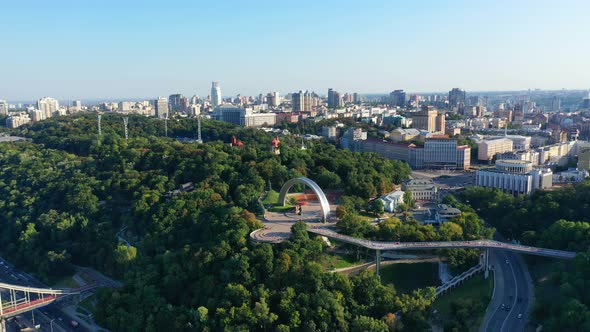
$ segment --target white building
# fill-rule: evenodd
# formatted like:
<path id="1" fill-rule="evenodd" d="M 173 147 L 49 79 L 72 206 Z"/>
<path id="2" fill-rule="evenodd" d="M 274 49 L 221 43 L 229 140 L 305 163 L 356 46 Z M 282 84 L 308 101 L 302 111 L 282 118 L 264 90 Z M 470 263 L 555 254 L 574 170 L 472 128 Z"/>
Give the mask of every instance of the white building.
<path id="1" fill-rule="evenodd" d="M 53 113 L 57 111 L 59 108 L 59 104 L 57 100 L 53 98 L 49 97 L 44 97 L 40 99 L 39 99 L 37 103 L 37 108 L 45 113 L 45 118 L 49 118 L 53 116 Z"/>
<path id="2" fill-rule="evenodd" d="M 478 143 L 478 160 L 485 161 L 492 160 L 495 155 L 501 153 L 509 152 L 513 151 L 513 141 L 507 138 L 499 138 L 487 140 L 484 140 Z"/>
<path id="3" fill-rule="evenodd" d="M 32 121 L 31 120 L 28 115 L 28 114 L 24 113 L 20 113 L 18 114 L 9 116 L 6 120 L 6 126 L 10 128 L 16 128 L 20 126 L 28 123 Z"/>
<path id="4" fill-rule="evenodd" d="M 507 135 L 504 137 L 513 141 L 513 149 L 516 150 L 525 150 L 530 149 L 531 141 L 531 137 L 527 136 L 515 135 Z"/>
<path id="5" fill-rule="evenodd" d="M 394 212 L 398 209 L 400 204 L 404 203 L 403 196 L 404 198 L 404 192 L 402 191 L 394 191 L 380 197 L 379 199 L 383 202 L 385 212 Z"/>
<path id="6" fill-rule="evenodd" d="M 571 168 L 566 171 L 555 173 L 553 175 L 553 183 L 578 183 L 582 181 L 589 176 L 588 170 L 579 170 L 575 168 Z"/>
<path id="7" fill-rule="evenodd" d="M 34 109 L 29 112 L 29 116 L 32 122 L 37 122 L 46 119 L 45 112 L 41 110 Z"/>
<path id="8" fill-rule="evenodd" d="M 412 179 L 405 182 L 403 186 L 403 190 L 409 190 L 412 195 L 412 199 L 415 201 L 433 201 L 438 199 L 438 189 L 432 180 L 426 179 Z"/>
<path id="9" fill-rule="evenodd" d="M 8 103 L 4 100 L 0 100 L 0 115 L 7 115 L 8 113 L 8 108 L 9 110 Z"/>
<path id="10" fill-rule="evenodd" d="M 211 95 L 211 103 L 213 107 L 217 107 L 217 106 L 221 105 L 221 91 L 218 82 L 212 82 Z"/>
<path id="11" fill-rule="evenodd" d="M 168 117 L 169 107 L 168 99 L 165 97 L 159 97 L 158 99 L 154 101 L 156 116 L 156 117 L 161 118 L 166 118 Z"/>
<path id="12" fill-rule="evenodd" d="M 476 172 L 476 185 L 484 187 L 497 188 L 511 193 L 516 195 L 521 194 L 528 195 L 539 189 L 544 189 L 552 187 L 552 173 L 550 169 L 533 169 L 532 163 L 528 161 L 516 160 L 498 160 L 496 163 L 496 168 L 481 169 Z"/>

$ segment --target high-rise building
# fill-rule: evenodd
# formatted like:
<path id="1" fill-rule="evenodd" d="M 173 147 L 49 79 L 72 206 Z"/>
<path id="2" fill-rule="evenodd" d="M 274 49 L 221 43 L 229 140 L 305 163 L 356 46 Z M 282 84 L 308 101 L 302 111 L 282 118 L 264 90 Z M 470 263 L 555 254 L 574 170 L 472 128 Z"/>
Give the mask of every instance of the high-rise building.
<path id="1" fill-rule="evenodd" d="M 181 94 L 174 94 L 169 96 L 168 100 L 169 106 L 169 110 L 172 112 L 180 112 L 185 113 L 188 105 L 188 99 L 184 96 Z"/>
<path id="2" fill-rule="evenodd" d="M 465 91 L 458 88 L 453 88 L 449 93 L 448 99 L 449 103 L 449 107 L 452 109 L 456 107 L 460 109 L 465 106 L 466 100 L 466 93 Z"/>
<path id="3" fill-rule="evenodd" d="M 422 110 L 414 113 L 412 117 L 413 121 L 413 127 L 417 129 L 424 130 L 431 132 L 437 132 L 437 121 L 436 121 L 438 114 L 437 110 L 434 109 L 433 106 L 426 106 L 422 108 Z"/>
<path id="4" fill-rule="evenodd" d="M 583 99 L 582 106 L 583 109 L 590 109 L 590 92 L 588 96 L 588 97 Z"/>
<path id="5" fill-rule="evenodd" d="M 318 106 L 319 102 L 319 97 L 315 93 L 306 91 L 305 92 L 301 91 L 292 94 L 292 108 L 294 112 L 311 112 L 314 106 Z"/>
<path id="6" fill-rule="evenodd" d="M 393 107 L 404 107 L 406 103 L 406 93 L 402 90 L 394 90 L 394 91 L 390 93 L 389 101 L 389 105 Z"/>
<path id="7" fill-rule="evenodd" d="M 4 100 L 0 100 L 0 115 L 7 115 L 8 113 L 8 103 Z"/>
<path id="8" fill-rule="evenodd" d="M 358 104 L 359 104 L 363 101 L 362 100 L 361 96 L 357 93 L 355 93 L 357 92 L 353 93 L 353 103 Z"/>
<path id="9" fill-rule="evenodd" d="M 212 82 L 211 95 L 211 103 L 213 107 L 215 107 L 221 105 L 222 100 L 221 99 L 221 91 L 218 82 Z"/>
<path id="10" fill-rule="evenodd" d="M 280 97 L 278 93 L 279 92 L 271 92 L 269 93 L 268 93 L 266 98 L 267 100 L 267 104 L 272 107 L 276 107 L 280 105 Z"/>
<path id="11" fill-rule="evenodd" d="M 169 110 L 168 99 L 164 97 L 160 97 L 154 101 L 155 108 L 156 112 L 156 117 L 159 118 L 166 118 L 168 114 Z"/>
<path id="12" fill-rule="evenodd" d="M 561 102 L 559 97 L 555 96 L 554 96 L 551 103 L 551 111 L 558 112 L 561 108 Z"/>
<path id="13" fill-rule="evenodd" d="M 57 100 L 53 98 L 49 97 L 44 97 L 40 99 L 39 99 L 37 103 L 37 108 L 45 113 L 45 118 L 50 118 L 53 114 L 55 112 L 59 109 L 59 104 Z"/>
<path id="14" fill-rule="evenodd" d="M 329 108 L 334 108 L 334 93 L 335 91 L 331 88 L 328 89 L 327 103 Z"/>

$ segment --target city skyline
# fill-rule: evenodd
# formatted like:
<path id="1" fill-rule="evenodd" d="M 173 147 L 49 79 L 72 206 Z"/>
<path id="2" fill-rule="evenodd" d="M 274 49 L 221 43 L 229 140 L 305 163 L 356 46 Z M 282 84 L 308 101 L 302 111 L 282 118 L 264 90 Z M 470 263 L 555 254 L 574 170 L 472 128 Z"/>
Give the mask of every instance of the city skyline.
<path id="1" fill-rule="evenodd" d="M 590 49 L 585 40 L 590 28 L 584 23 L 590 4 L 576 0 L 562 1 L 557 5 L 550 1 L 486 2 L 474 3 L 458 0 L 443 4 L 427 1 L 407 3 L 373 0 L 359 6 L 351 1 L 301 2 L 211 3 L 204 4 L 182 1 L 167 3 L 129 1 L 122 4 L 118 2 L 82 3 L 65 1 L 6 4 L 6 12 L 13 13 L 0 22 L 2 39 L 10 52 L 0 53 L 0 61 L 7 64 L 0 72 L 6 78 L 0 84 L 1 98 L 9 100 L 35 100 L 43 96 L 54 96 L 61 99 L 141 98 L 180 93 L 205 97 L 209 94 L 212 80 L 220 82 L 224 96 L 247 95 L 276 91 L 282 94 L 304 90 L 323 94 L 329 88 L 344 92 L 384 93 L 400 88 L 410 92 L 445 91 L 458 86 L 468 91 L 589 89 L 587 78 L 590 73 L 590 62 L 585 55 Z"/>

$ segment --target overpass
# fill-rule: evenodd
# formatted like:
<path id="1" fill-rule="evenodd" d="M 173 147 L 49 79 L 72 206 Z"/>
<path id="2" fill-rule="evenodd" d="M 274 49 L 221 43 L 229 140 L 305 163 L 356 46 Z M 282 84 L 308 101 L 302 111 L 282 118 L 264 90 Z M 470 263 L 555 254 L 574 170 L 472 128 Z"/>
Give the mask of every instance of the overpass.
<path id="1" fill-rule="evenodd" d="M 47 305 L 62 297 L 75 294 L 79 294 L 80 290 L 78 289 L 51 289 L 22 286 L 5 283 L 0 283 L 0 331 L 6 331 L 5 324 L 6 319 Z M 8 292 L 9 296 L 3 296 L 2 290 L 4 292 Z"/>
<path id="2" fill-rule="evenodd" d="M 556 258 L 565 259 L 572 259 L 576 256 L 575 252 L 566 251 L 534 247 L 514 244 L 491 240 L 457 241 L 435 242 L 393 242 L 371 241 L 340 234 L 331 230 L 324 228 L 309 228 L 308 232 L 314 234 L 334 239 L 339 241 L 364 247 L 370 249 L 381 251 L 382 250 L 421 250 L 444 249 L 466 248 L 481 249 L 497 249 L 511 251 L 526 254 Z"/>

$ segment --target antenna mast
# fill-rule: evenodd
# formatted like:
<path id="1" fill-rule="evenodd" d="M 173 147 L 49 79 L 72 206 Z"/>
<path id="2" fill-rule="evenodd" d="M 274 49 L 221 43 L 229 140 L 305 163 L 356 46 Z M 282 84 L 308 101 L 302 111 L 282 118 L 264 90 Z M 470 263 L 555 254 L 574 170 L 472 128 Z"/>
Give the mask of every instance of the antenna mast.
<path id="1" fill-rule="evenodd" d="M 123 119 L 125 132 L 125 139 L 128 140 L 128 117 L 124 117 Z"/>
<path id="2" fill-rule="evenodd" d="M 98 136 L 101 136 L 102 133 L 101 128 L 101 119 L 102 115 L 100 114 L 98 114 Z"/>
<path id="3" fill-rule="evenodd" d="M 168 112 L 166 112 L 165 115 L 165 135 L 167 138 L 168 125 L 167 127 L 168 116 Z"/>
<path id="4" fill-rule="evenodd" d="M 199 113 L 198 118 L 198 135 L 197 142 L 199 143 L 203 143 L 203 142 L 201 134 L 201 116 Z"/>

